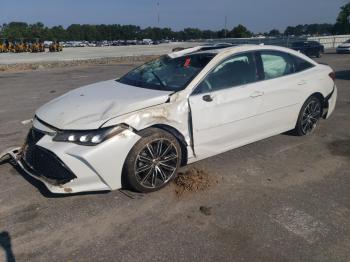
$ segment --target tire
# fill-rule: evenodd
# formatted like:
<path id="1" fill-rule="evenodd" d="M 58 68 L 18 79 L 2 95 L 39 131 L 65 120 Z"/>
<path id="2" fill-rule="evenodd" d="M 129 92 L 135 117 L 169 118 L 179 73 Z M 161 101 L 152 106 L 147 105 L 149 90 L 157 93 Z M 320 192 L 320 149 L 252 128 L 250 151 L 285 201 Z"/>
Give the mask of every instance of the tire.
<path id="1" fill-rule="evenodd" d="M 302 107 L 298 117 L 297 123 L 294 131 L 295 131 L 296 135 L 301 136 L 312 134 L 316 127 L 322 115 L 322 103 L 319 98 L 315 96 L 311 96 L 311 97 L 307 99 L 307 100 Z"/>
<path id="2" fill-rule="evenodd" d="M 321 51 L 318 51 L 317 55 L 316 56 L 317 58 L 321 58 L 322 54 Z"/>
<path id="3" fill-rule="evenodd" d="M 181 147 L 177 139 L 169 133 L 159 128 L 150 128 L 138 133 L 142 137 L 134 146 L 129 153 L 125 162 L 124 167 L 123 178 L 127 186 L 136 191 L 144 193 L 154 192 L 162 188 L 171 182 L 176 177 L 178 169 L 180 165 L 182 156 Z"/>

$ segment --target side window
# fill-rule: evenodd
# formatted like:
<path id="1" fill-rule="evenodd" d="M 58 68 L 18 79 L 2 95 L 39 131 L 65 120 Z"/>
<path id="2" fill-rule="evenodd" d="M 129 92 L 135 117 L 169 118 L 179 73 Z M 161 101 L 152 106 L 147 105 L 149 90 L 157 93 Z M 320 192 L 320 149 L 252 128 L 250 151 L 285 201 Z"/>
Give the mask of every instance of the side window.
<path id="1" fill-rule="evenodd" d="M 307 61 L 303 59 L 296 56 L 293 56 L 295 66 L 295 70 L 296 72 L 300 72 L 308 69 L 313 67 L 314 65 Z"/>
<path id="2" fill-rule="evenodd" d="M 265 78 L 265 80 L 271 79 L 287 75 L 293 73 L 294 73 L 294 64 L 292 59 L 290 55 L 282 52 L 266 51 L 265 52 L 261 52 L 261 56 L 263 67 Z"/>
<path id="3" fill-rule="evenodd" d="M 254 82 L 257 78 L 257 72 L 255 64 L 255 61 L 253 57 L 253 53 L 247 53 L 245 54 L 237 55 L 230 58 L 226 60 L 217 66 L 215 68 L 202 82 L 197 88 L 194 93 L 195 94 L 202 93 L 224 89 L 242 85 Z"/>

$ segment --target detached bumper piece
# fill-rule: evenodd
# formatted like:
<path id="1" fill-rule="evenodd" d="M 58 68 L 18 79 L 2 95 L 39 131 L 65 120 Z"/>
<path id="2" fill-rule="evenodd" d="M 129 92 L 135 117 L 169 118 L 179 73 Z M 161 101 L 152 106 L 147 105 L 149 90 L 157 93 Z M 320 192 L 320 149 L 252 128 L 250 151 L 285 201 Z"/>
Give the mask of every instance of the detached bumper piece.
<path id="1" fill-rule="evenodd" d="M 53 153 L 46 149 L 35 144 L 45 135 L 45 134 L 34 129 L 31 129 L 27 137 L 26 143 L 23 149 L 22 156 L 20 160 L 21 164 L 29 171 L 51 184 L 56 185 L 62 185 L 71 181 L 76 178 L 72 171 Z"/>

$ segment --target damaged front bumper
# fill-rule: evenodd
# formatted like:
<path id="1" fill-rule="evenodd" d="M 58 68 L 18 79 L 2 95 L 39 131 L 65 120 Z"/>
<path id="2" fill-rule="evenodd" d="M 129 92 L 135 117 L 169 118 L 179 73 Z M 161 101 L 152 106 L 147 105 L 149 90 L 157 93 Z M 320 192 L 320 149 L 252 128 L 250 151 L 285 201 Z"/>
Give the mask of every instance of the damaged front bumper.
<path id="1" fill-rule="evenodd" d="M 36 133 L 36 139 L 29 140 L 30 134 L 28 136 L 26 144 L 23 148 L 13 148 L 7 152 L 7 156 L 10 156 L 18 165 L 22 169 L 29 175 L 45 184 L 49 191 L 53 193 L 62 194 L 95 191 L 115 190 L 122 187 L 122 171 L 125 160 L 129 152 L 134 145 L 141 137 L 128 129 L 96 146 L 84 146 L 66 142 L 56 142 L 52 140 L 52 135 L 46 130 L 41 130 L 37 128 L 41 126 L 34 121 L 33 126 L 30 132 Z"/>

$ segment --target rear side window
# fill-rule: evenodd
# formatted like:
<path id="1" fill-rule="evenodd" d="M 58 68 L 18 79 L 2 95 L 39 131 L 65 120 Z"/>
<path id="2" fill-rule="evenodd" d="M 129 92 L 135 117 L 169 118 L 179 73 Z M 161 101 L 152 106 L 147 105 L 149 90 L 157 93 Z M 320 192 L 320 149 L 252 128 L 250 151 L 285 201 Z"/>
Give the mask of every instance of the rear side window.
<path id="1" fill-rule="evenodd" d="M 251 83 L 256 81 L 257 76 L 257 72 L 254 59 L 252 53 L 246 53 L 244 54 L 236 55 L 224 61 L 217 66 L 215 68 L 195 90 L 194 94 L 202 93 L 224 89 L 247 84 Z"/>
<path id="2" fill-rule="evenodd" d="M 296 72 L 300 72 L 308 69 L 313 67 L 314 65 L 307 61 L 301 58 L 294 56 L 293 57 L 294 61 L 295 69 Z"/>
<path id="3" fill-rule="evenodd" d="M 261 53 L 261 57 L 262 61 L 265 80 L 273 79 L 294 73 L 294 62 L 290 55 L 282 52 L 268 51 L 264 51 L 262 52 Z"/>

